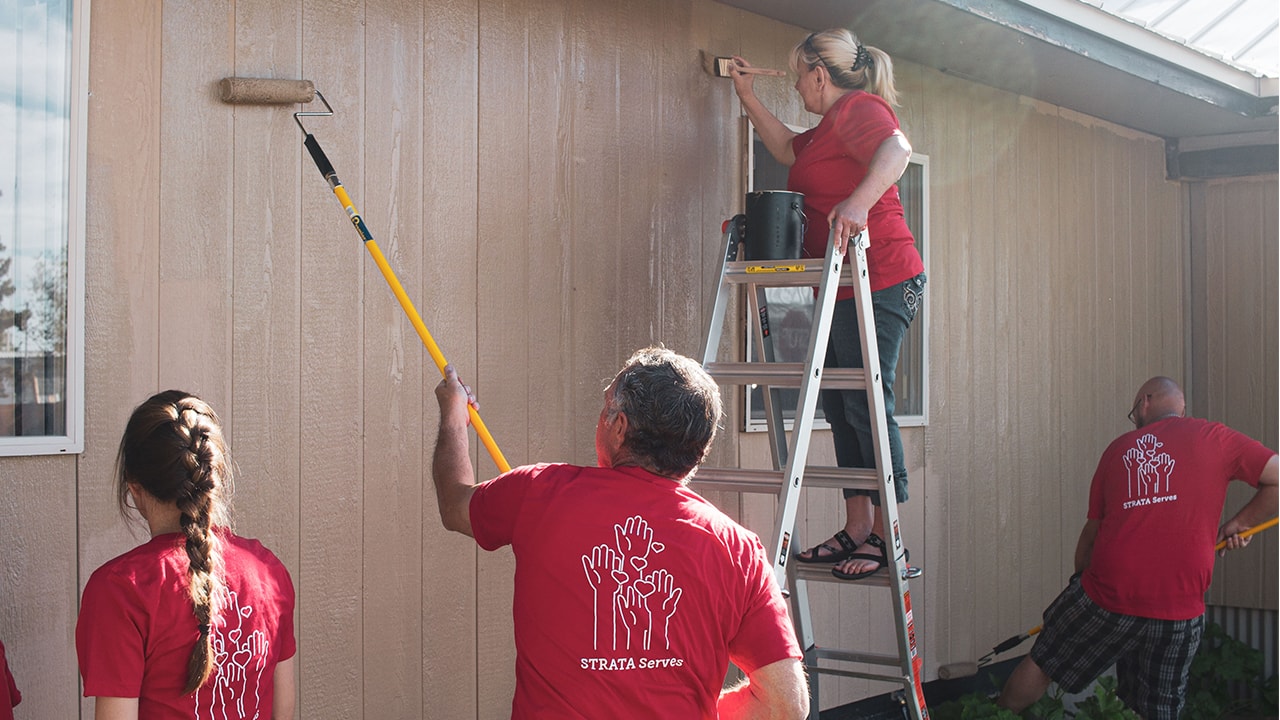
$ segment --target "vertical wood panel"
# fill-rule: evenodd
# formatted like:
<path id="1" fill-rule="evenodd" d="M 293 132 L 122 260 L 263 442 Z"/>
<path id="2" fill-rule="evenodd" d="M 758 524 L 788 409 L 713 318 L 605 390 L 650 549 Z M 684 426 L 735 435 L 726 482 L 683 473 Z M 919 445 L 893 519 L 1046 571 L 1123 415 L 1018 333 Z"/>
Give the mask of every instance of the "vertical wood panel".
<path id="1" fill-rule="evenodd" d="M 925 540 L 917 562 L 925 567 L 928 574 L 926 593 L 918 599 L 913 592 L 913 603 L 921 603 L 923 610 L 920 614 L 929 630 L 928 643 L 923 650 L 927 673 L 934 673 L 936 666 L 950 662 L 951 654 L 949 611 L 932 599 L 940 596 L 947 583 L 947 574 L 941 569 L 950 551 L 949 528 L 941 519 L 949 516 L 951 476 L 948 470 L 946 446 L 949 437 L 941 420 L 948 397 L 945 391 L 945 365 L 941 362 L 947 343 L 937 341 L 940 329 L 945 327 L 945 319 L 942 315 L 947 279 L 945 273 L 939 272 L 946 254 L 940 249 L 940 239 L 947 229 L 939 221 L 938 167 L 942 160 L 944 115 L 935 111 L 941 77 L 936 71 L 922 68 L 919 73 L 919 84 L 908 100 L 909 138 L 914 148 L 930 157 L 931 166 L 930 189 L 933 200 L 930 209 L 930 252 L 926 298 L 931 346 L 927 361 L 930 381 L 929 398 L 930 426 L 922 429 L 922 463 L 927 492 L 918 498 L 926 525 Z"/>
<path id="2" fill-rule="evenodd" d="M 673 206 L 673 187 L 685 184 L 667 179 L 672 176 L 688 178 L 665 151 L 653 158 L 654 148 L 687 147 L 686 134 L 697 131 L 686 121 L 672 125 L 670 118 L 684 108 L 687 97 L 677 80 L 686 74 L 661 66 L 663 44 L 674 41 L 650 22 L 671 23 L 663 29 L 676 36 L 688 25 L 666 16 L 670 13 L 687 12 L 687 2 L 678 7 L 617 3 L 610 36 L 616 38 L 615 61 L 605 65 L 614 72 L 616 111 L 604 113 L 615 122 L 616 153 L 608 186 L 618 194 L 612 212 L 607 212 L 610 230 L 598 241 L 617 245 L 616 274 L 612 312 L 617 355 L 620 361 L 634 350 L 660 341 L 678 352 L 687 352 L 664 320 L 665 302 L 676 302 L 662 292 L 668 276 L 700 271 L 700 267 L 681 267 L 667 258 L 672 246 L 688 235 L 677 218 L 688 201 L 688 192 Z M 660 168 L 655 175 L 635 173 L 635 168 L 652 161 Z M 657 137 L 663 136 L 669 141 L 659 145 Z"/>
<path id="3" fill-rule="evenodd" d="M 117 511 L 112 476 L 116 449 L 129 411 L 157 387 L 158 246 L 160 207 L 161 6 L 149 1 L 92 8 L 90 43 L 90 79 L 86 208 L 85 451 L 79 456 L 74 473 L 78 532 L 78 588 L 82 588 L 92 572 L 105 561 L 139 543 L 140 535 L 130 535 Z M 24 713 L 44 708 L 39 696 L 27 697 Z M 92 716 L 92 700 L 80 700 L 81 716 Z M 79 695 L 78 682 L 64 686 L 73 702 Z M 54 703 L 47 714 L 66 717 L 61 703 Z M 44 561 L 53 573 L 60 564 L 51 557 Z M 74 668 L 74 647 L 63 646 Z"/>
<path id="4" fill-rule="evenodd" d="M 929 557 L 929 544 L 935 541 L 928 519 L 928 498 L 931 486 L 926 460 L 928 427 L 901 428 L 905 465 L 908 473 L 910 497 L 908 503 L 899 505 L 900 525 L 906 547 L 911 550 L 916 565 L 923 567 L 923 560 Z M 896 109 L 901 127 L 916 152 L 926 155 L 931 154 L 932 126 L 923 116 L 924 68 L 913 64 L 895 64 L 895 81 L 902 106 Z M 928 599 L 933 591 L 930 587 L 931 573 L 926 574 L 911 582 L 911 597 L 916 636 L 919 648 L 931 647 L 933 605 Z M 927 324 L 928 305 L 932 300 L 932 288 L 927 285 L 921 312 L 912 324 Z M 926 674 L 932 672 L 938 660 L 926 652 L 923 656 Z M 932 272 L 927 257 L 925 273 Z"/>
<path id="5" fill-rule="evenodd" d="M 933 166 L 940 171 L 944 204 L 938 208 L 945 234 L 935 244 L 934 251 L 945 249 L 940 267 L 954 269 L 945 273 L 945 295 L 935 307 L 935 317 L 942 315 L 947 349 L 942 372 L 934 374 L 944 383 L 939 396 L 947 397 L 950 408 L 941 418 L 947 433 L 953 476 L 974 478 L 973 417 L 972 395 L 967 389 L 973 387 L 976 309 L 973 299 L 982 289 L 973 287 L 972 267 L 975 263 L 972 204 L 966 193 L 971 162 L 967 148 L 973 125 L 971 101 L 955 85 L 949 85 L 942 99 L 948 115 L 941 148 L 942 162 Z M 983 639 L 975 637 L 973 626 L 976 583 L 972 559 L 961 550 L 974 546 L 976 530 L 974 487 L 968 483 L 948 484 L 950 512 L 955 521 L 950 526 L 951 547 L 957 554 L 944 561 L 954 563 L 945 593 L 956 620 L 949 628 L 948 638 L 953 651 L 968 656 L 983 645 Z"/>
<path id="6" fill-rule="evenodd" d="M 1049 407 L 1056 407 L 1060 384 L 1053 375 L 1055 339 L 1059 334 L 1060 304 L 1053 299 L 1052 280 L 1066 253 L 1073 250 L 1070 242 L 1048 240 L 1061 222 L 1059 210 L 1059 160 L 1056 114 L 1048 114 L 1037 108 L 1032 146 L 1020 149 L 1020 158 L 1026 158 L 1022 180 L 1032 185 L 1031 199 L 1039 205 L 1040 213 L 1027 216 L 1031 223 L 1022 236 L 1051 246 L 1045 249 L 1048 262 L 1035 263 L 1023 285 L 1024 301 L 1021 305 L 1037 317 L 1025 324 L 1033 339 L 1022 344 L 1035 356 L 1022 358 L 1021 367 L 1035 379 L 1025 387 L 1026 391 L 1047 400 Z M 1022 465 L 1022 478 L 1035 478 L 1035 490 L 1027 495 L 1023 506 L 1036 509 L 1028 514 L 1019 536 L 1027 549 L 1023 566 L 1022 611 L 1014 628 L 1031 628 L 1037 623 L 1041 611 L 1058 591 L 1062 582 L 1062 554 L 1056 545 L 1043 539 L 1060 536 L 1063 521 L 1060 512 L 1062 486 L 1054 472 L 1052 438 L 1059 436 L 1058 416 L 1038 402 L 1022 402 L 1022 427 L 1030 430 L 1019 444 L 1025 456 Z M 1002 632 L 1014 633 L 1017 629 L 1001 628 Z"/>
<path id="7" fill-rule="evenodd" d="M 1114 320 L 1118 315 L 1118 304 L 1116 298 L 1118 249 L 1108 239 L 1113 237 L 1115 208 L 1117 204 L 1119 161 L 1114 152 L 1115 138 L 1104 129 L 1094 126 L 1089 128 L 1086 143 L 1093 161 L 1094 181 L 1091 185 L 1092 196 L 1087 205 L 1094 210 L 1085 238 L 1093 266 L 1092 278 L 1093 290 L 1087 334 L 1095 361 L 1086 369 L 1088 408 L 1089 415 L 1076 417 L 1075 422 L 1079 423 L 1082 417 L 1091 417 L 1097 425 L 1111 430 L 1111 436 L 1126 429 L 1116 419 L 1116 406 L 1123 406 L 1123 401 L 1103 389 L 1112 387 L 1116 373 L 1116 350 L 1113 335 L 1119 330 Z M 1096 458 L 1105 446 L 1094 445 L 1087 454 Z M 1085 512 L 1078 512 L 1078 523 L 1083 524 Z M 1088 479 L 1082 476 L 1079 482 L 1087 484 Z"/>
<path id="8" fill-rule="evenodd" d="M 527 8 L 515 3 L 485 2 L 479 6 L 479 144 L 478 167 L 479 174 L 476 319 L 478 336 L 475 374 L 480 395 L 499 401 L 489 420 L 509 460 L 518 465 L 528 456 L 527 427 L 537 419 L 526 403 L 529 376 L 512 369 L 527 367 L 531 348 L 526 339 L 530 307 L 509 299 L 527 297 L 529 244 L 522 239 L 529 212 L 528 77 L 533 71 L 526 34 Z M 509 622 L 515 561 L 509 550 L 480 554 L 477 581 L 479 717 L 499 717 L 509 713 L 514 684 L 513 628 Z M 483 450 L 476 468 L 481 480 L 494 476 L 497 471 Z M 486 622 L 490 618 L 503 618 L 503 622 Z"/>
<path id="9" fill-rule="evenodd" d="M 363 455 L 359 440 L 363 432 L 363 327 L 361 310 L 367 254 L 329 189 L 311 167 L 300 177 L 303 225 L 301 267 L 301 405 L 305 436 L 301 465 L 301 563 L 297 584 L 302 628 L 298 643 L 308 650 L 300 655 L 300 717 L 363 718 L 362 680 L 364 673 L 362 608 L 363 582 Z M 365 89 L 363 85 L 365 43 L 363 6 L 332 0 L 304 0 L 302 15 L 302 72 L 322 90 L 336 113 L 330 118 L 312 118 L 306 128 L 315 135 L 359 210 L 364 213 L 370 197 L 363 159 Z"/>
<path id="10" fill-rule="evenodd" d="M 992 99 L 994 155 L 992 173 L 992 188 L 1009 188 L 1016 202 L 1009 211 L 994 213 L 992 233 L 993 289 L 993 355 L 991 359 L 995 387 L 1004 391 L 994 393 L 993 423 L 996 440 L 991 475 L 995 482 L 994 523 L 990 530 L 1002 538 L 1018 538 L 1021 529 L 1023 480 L 1019 477 L 1018 450 L 1024 429 L 1016 424 L 1018 403 L 1026 394 L 1018 382 L 1018 371 L 1023 366 L 1019 350 L 1022 344 L 1020 309 L 1015 299 L 1019 282 L 1019 266 L 1010 260 L 1018 254 L 1017 216 L 1027 210 L 1016 200 L 1023 185 L 1017 181 L 1017 144 L 1021 127 L 1021 108 L 1014 95 L 1001 93 Z M 1018 578 L 1025 563 L 1022 544 L 1011 541 L 992 565 L 996 580 L 992 585 L 1001 602 L 991 604 L 996 611 L 988 615 L 992 634 L 998 636 L 1004 627 L 1017 626 L 1021 614 Z"/>
<path id="11" fill-rule="evenodd" d="M 296 573 L 299 555 L 297 528 L 300 442 L 298 396 L 300 358 L 298 328 L 300 233 L 297 180 L 302 169 L 301 137 L 292 117 L 296 106 L 239 106 L 234 109 L 233 131 L 235 159 L 231 173 L 235 201 L 231 364 L 233 381 L 230 406 L 223 412 L 236 420 L 230 439 L 243 481 L 238 487 L 237 521 L 239 529 L 260 538 Z M 266 0 L 241 0 L 236 6 L 236 76 L 294 78 L 300 76 L 297 40 L 298 9 Z"/>
<path id="12" fill-rule="evenodd" d="M 226 8 L 214 3 L 166 2 L 163 6 L 163 49 L 161 73 L 160 153 L 161 157 L 159 252 L 159 378 L 162 388 L 178 388 L 197 393 L 216 409 L 230 406 L 231 292 L 231 107 L 207 102 L 215 91 L 215 83 L 233 68 L 234 25 Z"/>
<path id="13" fill-rule="evenodd" d="M 572 193 L 573 109 L 571 22 L 568 0 L 543 0 L 528 16 L 528 52 L 532 62 L 528 74 L 528 177 L 527 266 L 529 275 L 527 306 L 537 311 L 522 337 L 529 347 L 527 405 L 537 418 L 528 426 L 528 462 L 546 460 L 593 463 L 584 444 L 589 428 L 576 426 L 572 400 L 559 382 L 572 360 L 563 350 L 563 340 L 569 336 L 572 320 L 571 314 L 573 250 L 568 230 L 571 209 L 575 201 Z"/>
<path id="14" fill-rule="evenodd" d="M 461 368 L 476 367 L 476 323 L 473 309 L 476 305 L 477 207 L 477 0 L 451 0 L 424 4 L 422 184 L 423 230 L 423 267 L 432 280 L 423 287 L 422 317 L 434 336 L 447 345 L 447 358 Z M 423 562 L 422 629 L 423 635 L 422 716 L 478 718 L 477 651 L 477 549 L 470 538 L 442 529 L 434 492 L 426 490 L 423 499 Z M 424 362 L 422 377 L 426 423 L 423 467 L 429 469 L 438 425 L 438 410 L 430 391 L 440 379 L 435 365 Z M 495 617 L 485 616 L 484 623 L 494 624 Z M 487 416 L 488 403 L 480 402 Z"/>
<path id="15" fill-rule="evenodd" d="M 363 640 L 361 654 L 364 659 L 363 712 L 369 718 L 423 717 L 422 688 L 422 526 L 433 519 L 423 514 L 423 483 L 430 475 L 422 465 L 424 400 L 430 385 L 424 386 L 424 365 L 433 365 L 420 339 L 375 264 L 366 261 L 364 275 L 364 475 Z M 422 9 L 419 5 L 387 0 L 370 0 L 366 5 L 366 63 L 364 118 L 366 137 L 365 214 L 380 247 L 416 307 L 428 282 L 423 268 L 422 181 Z"/>
<path id="16" fill-rule="evenodd" d="M 259 539 L 283 561 L 297 584 L 302 550 L 299 542 L 302 424 L 299 405 L 301 352 L 299 328 L 301 234 L 299 212 L 299 177 L 305 178 L 300 133 L 293 121 L 294 106 L 238 106 L 232 109 L 233 161 L 230 172 L 233 206 L 231 383 L 229 407 L 218 409 L 233 420 L 229 436 L 238 473 L 235 514 L 238 533 Z M 301 16 L 299 3 L 282 4 L 273 0 L 240 0 L 235 7 L 235 75 L 249 77 L 299 78 L 301 55 L 297 31 Z M 307 655 L 309 647 L 299 643 L 299 657 Z M 302 635 L 295 606 L 295 629 Z"/>
<path id="17" fill-rule="evenodd" d="M 1097 274 L 1093 211 L 1086 213 L 1082 209 L 1094 207 L 1091 183 L 1083 181 L 1095 176 L 1089 130 L 1068 118 L 1059 118 L 1062 145 L 1059 155 L 1065 171 L 1060 182 L 1063 210 L 1061 214 L 1063 239 L 1074 239 L 1074 248 L 1064 247 L 1060 266 L 1069 271 L 1055 274 L 1054 295 L 1064 301 L 1063 330 L 1056 348 L 1055 376 L 1063 378 L 1063 391 L 1058 403 L 1060 428 L 1058 457 L 1064 460 L 1089 457 L 1094 463 L 1101 447 L 1089 452 L 1080 446 L 1079 427 L 1097 417 L 1092 402 L 1093 393 L 1088 391 L 1097 375 L 1096 363 L 1084 361 L 1079 354 L 1096 359 L 1093 310 Z M 1059 568 L 1070 561 L 1071 549 L 1085 518 L 1088 476 L 1084 468 L 1091 460 L 1073 460 L 1057 478 L 1064 488 L 1060 497 L 1062 521 L 1058 537 L 1047 537 L 1046 542 L 1056 546 Z"/>
<path id="18" fill-rule="evenodd" d="M 660 49 L 660 57 L 652 59 L 652 69 L 636 68 L 649 76 L 659 71 L 660 104 L 649 118 L 636 112 L 641 108 L 624 108 L 624 112 L 650 128 L 644 139 L 647 146 L 659 148 L 660 178 L 653 201 L 657 205 L 658 231 L 662 244 L 647 262 L 656 263 L 659 282 L 653 289 L 659 326 L 649 339 L 659 339 L 678 352 L 693 356 L 700 349 L 706 328 L 696 323 L 703 311 L 701 241 L 704 222 L 700 189 L 710 158 L 695 149 L 732 148 L 712 145 L 703 140 L 710 125 L 729 130 L 729 123 L 689 122 L 690 117 L 707 117 L 694 111 L 705 76 L 691 44 L 691 4 L 683 0 L 668 0 L 657 6 L 651 47 Z M 624 170 L 634 188 L 649 185 L 630 169 L 643 158 L 643 151 L 638 147 L 623 158 Z"/>
<path id="19" fill-rule="evenodd" d="M 1190 260 L 1189 224 L 1183 184 L 1164 180 L 1165 156 L 1163 143 L 1151 142 L 1148 154 L 1148 173 L 1151 180 L 1149 201 L 1153 211 L 1148 217 L 1147 232 L 1158 241 L 1160 250 L 1158 258 L 1152 260 L 1153 266 L 1158 267 L 1160 276 L 1172 280 L 1161 285 L 1155 296 L 1158 306 L 1165 309 L 1160 316 L 1160 333 L 1156 343 L 1161 357 L 1178 358 L 1184 367 L 1183 376 L 1189 378 L 1190 368 L 1185 367 L 1189 356 L 1187 351 L 1190 337 L 1189 315 L 1191 290 L 1187 285 Z"/>
<path id="20" fill-rule="evenodd" d="M 0 492 L 0 547 L 4 547 L 4 559 L 0 569 L 0 641 L 4 642 L 7 662 L 24 702 L 16 709 L 17 717 L 74 717 L 78 711 L 77 698 L 79 687 L 74 643 L 79 591 L 76 563 L 76 486 L 67 479 L 76 476 L 76 457 L 42 456 L 3 459 L 4 492 Z"/>
<path id="21" fill-rule="evenodd" d="M 624 300 L 617 293 L 620 257 L 619 243 L 609 240 L 618 236 L 619 149 L 617 140 L 619 88 L 616 79 L 618 71 L 616 12 L 606 4 L 587 0 L 572 0 L 569 14 L 574 18 L 571 74 L 573 93 L 571 196 L 574 202 L 569 214 L 569 241 L 571 245 L 572 323 L 567 345 L 571 354 L 568 382 L 573 403 L 571 425 L 581 435 L 594 427 L 600 410 L 603 384 L 613 375 L 628 352 L 619 346 L 614 305 Z M 581 438 L 582 448 L 588 438 Z"/>
<path id="22" fill-rule="evenodd" d="M 720 40 L 702 49 L 715 55 L 738 54 L 758 66 L 780 68 L 774 59 L 794 45 L 793 37 L 798 31 L 769 19 L 734 10 L 724 22 L 732 31 L 736 41 Z M 771 541 L 776 521 L 777 499 L 768 495 L 717 493 L 712 498 L 724 512 L 760 536 L 766 545 Z M 843 520 L 829 503 L 823 506 L 818 517 L 810 516 L 803 506 L 811 502 L 803 496 L 797 514 L 797 547 L 818 543 Z M 757 94 L 771 111 L 780 118 L 797 125 L 794 99 L 782 79 L 758 77 L 753 85 Z M 722 341 L 720 352 L 726 357 L 741 359 L 745 358 L 745 301 L 741 292 L 735 289 L 733 293 L 737 302 L 728 306 L 725 325 L 727 342 Z M 744 467 L 773 467 L 767 437 L 762 434 L 744 440 L 738 451 L 740 465 Z M 836 600 L 832 592 L 830 602 L 810 604 L 815 626 L 836 622 Z M 726 79 L 708 78 L 713 84 L 709 91 L 727 93 L 736 116 L 744 114 L 731 82 Z M 735 191 L 729 215 L 746 212 L 742 169 L 732 179 Z M 750 138 L 746 133 L 747 123 L 735 116 L 731 126 L 738 140 L 730 146 L 735 153 L 743 153 Z M 810 447 L 812 453 L 830 442 L 815 434 Z M 722 257 L 716 253 L 713 266 L 717 272 L 714 280 L 718 285 L 718 272 Z M 745 396 L 745 389 L 735 387 L 727 390 L 735 395 Z M 707 296 L 707 303 L 714 303 L 714 286 Z M 742 418 L 734 418 L 733 427 L 742 427 Z"/>
<path id="23" fill-rule="evenodd" d="M 969 315 L 970 349 L 970 387 L 992 387 L 993 393 L 970 393 L 966 403 L 970 415 L 969 478 L 987 477 L 987 482 L 973 482 L 968 548 L 984 546 L 998 522 L 996 516 L 998 489 L 995 482 L 998 446 L 997 399 L 1008 391 L 999 382 L 995 365 L 1005 363 L 995 352 L 996 262 L 994 240 L 996 224 L 996 208 L 984 199 L 997 188 L 994 168 L 1000 144 L 995 136 L 1005 130 L 996 126 L 992 105 L 1000 95 L 985 88 L 973 88 L 968 107 L 973 119 L 969 131 L 969 172 L 963 180 L 969 189 L 970 217 L 969 280 L 971 291 L 963 308 Z M 970 559 L 973 574 L 971 626 L 979 648 L 997 633 L 995 622 L 999 614 L 997 563 L 983 563 Z"/>
<path id="24" fill-rule="evenodd" d="M 672 71 L 691 72 L 696 79 L 692 87 L 693 117 L 709 118 L 708 122 L 696 123 L 700 134 L 698 155 L 701 205 L 697 227 L 688 229 L 686 241 L 700 246 L 701 279 L 697 286 L 697 334 L 688 353 L 695 357 L 700 353 L 710 322 L 723 254 L 721 223 L 741 210 L 742 142 L 741 108 L 730 82 L 712 77 L 701 68 L 700 57 L 695 61 L 692 56 L 700 51 L 719 56 L 736 50 L 736 29 L 727 6 L 716 3 L 693 2 L 689 22 L 691 35 L 684 48 L 677 44 L 666 52 L 671 55 Z M 722 402 L 725 418 L 707 462 L 711 466 L 726 467 L 736 462 L 742 413 L 741 393 L 737 388 L 722 388 Z M 720 350 L 721 356 L 736 359 L 735 349 L 741 347 L 741 333 L 736 323 L 726 323 Z M 723 495 L 708 499 L 723 509 L 732 502 Z M 735 301 L 727 317 L 740 317 L 740 312 Z"/>

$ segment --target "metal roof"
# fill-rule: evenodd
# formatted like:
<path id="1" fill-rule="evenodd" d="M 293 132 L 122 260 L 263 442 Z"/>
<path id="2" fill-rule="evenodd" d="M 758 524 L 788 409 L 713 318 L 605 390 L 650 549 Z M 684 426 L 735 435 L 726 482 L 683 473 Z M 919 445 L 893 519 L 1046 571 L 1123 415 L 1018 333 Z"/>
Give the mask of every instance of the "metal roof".
<path id="1" fill-rule="evenodd" d="M 1144 28 L 1226 63 L 1259 76 L 1274 78 L 1280 75 L 1280 5 L 1274 0 L 1078 0 L 1137 24 Z"/>

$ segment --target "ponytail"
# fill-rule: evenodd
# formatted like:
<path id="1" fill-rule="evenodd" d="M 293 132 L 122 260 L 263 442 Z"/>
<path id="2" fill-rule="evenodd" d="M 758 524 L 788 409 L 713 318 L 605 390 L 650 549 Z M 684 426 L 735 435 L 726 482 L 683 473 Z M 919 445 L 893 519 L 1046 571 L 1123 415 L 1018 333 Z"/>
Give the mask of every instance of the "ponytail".
<path id="1" fill-rule="evenodd" d="M 898 106 L 897 92 L 894 83 L 892 60 L 888 54 L 876 47 L 866 46 L 864 51 L 869 54 L 872 60 L 871 64 L 865 70 L 865 84 L 863 89 L 879 96 L 893 106 Z"/>
<path id="2" fill-rule="evenodd" d="M 811 68 L 824 65 L 837 88 L 863 90 L 879 96 L 891 105 L 898 105 L 897 91 L 894 84 L 892 60 L 889 55 L 879 48 L 863 45 L 848 29 L 838 28 L 811 34 L 793 50 L 791 63 L 792 69 L 798 72 L 802 66 Z"/>
<path id="3" fill-rule="evenodd" d="M 192 693 L 204 684 L 214 671 L 216 664 L 211 632 L 219 617 L 219 601 L 222 591 L 221 547 L 216 528 L 227 526 L 226 492 L 231 481 L 230 462 L 218 417 L 206 403 L 185 392 L 167 391 L 154 396 L 134 410 L 123 436 L 117 463 L 117 491 L 123 505 L 129 483 L 137 483 L 158 500 L 175 503 L 180 513 L 179 521 L 188 562 L 188 588 L 199 633 L 188 662 L 185 693 Z"/>

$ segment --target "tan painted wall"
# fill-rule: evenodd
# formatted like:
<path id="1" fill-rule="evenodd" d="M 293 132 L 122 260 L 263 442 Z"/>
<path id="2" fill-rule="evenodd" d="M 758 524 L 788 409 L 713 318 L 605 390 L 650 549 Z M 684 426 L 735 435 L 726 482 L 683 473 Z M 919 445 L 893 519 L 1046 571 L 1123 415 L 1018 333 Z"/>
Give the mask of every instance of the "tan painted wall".
<path id="1" fill-rule="evenodd" d="M 80 588 L 94 567 L 136 544 L 111 504 L 110 472 L 118 434 L 131 407 L 156 389 L 178 385 L 204 395 L 225 416 L 241 473 L 236 502 L 239 530 L 273 547 L 292 571 L 299 597 L 301 718 L 505 717 L 512 688 L 511 555 L 484 553 L 440 528 L 427 473 L 434 435 L 436 370 L 302 148 L 289 108 L 228 107 L 216 101 L 214 83 L 227 75 L 309 77 L 334 104 L 336 116 L 309 122 L 442 349 L 480 393 L 485 421 L 510 461 L 592 461 L 591 433 L 604 381 L 632 349 L 654 341 L 693 355 L 699 347 L 717 266 L 719 222 L 740 208 L 739 110 L 728 83 L 703 74 L 697 50 L 739 54 L 778 68 L 801 31 L 702 0 L 648 2 L 439 0 L 425 4 L 398 0 L 207 3 L 101 0 L 93 5 L 89 133 L 86 450 L 79 456 L 0 459 L 1 631 L 25 696 L 18 718 L 90 716 L 79 696 L 72 634 Z M 916 149 L 932 157 L 933 193 L 930 283 L 932 425 L 905 431 L 913 500 L 903 508 L 905 538 L 926 574 L 912 592 L 928 676 L 942 663 L 974 659 L 1003 638 L 1031 626 L 1065 579 L 1095 457 L 1123 425 L 1133 387 L 1152 373 L 1184 374 L 1188 314 L 1183 200 L 1178 186 L 1164 181 L 1160 141 L 901 62 L 902 122 Z M 889 646 L 887 599 L 852 588 L 817 592 L 814 612 L 837 646 Z M 763 437 L 728 434 L 714 451 L 716 464 L 766 462 Z M 718 495 L 713 499 L 764 535 L 772 521 L 772 499 Z M 839 520 L 833 497 L 818 491 L 802 507 L 805 538 L 826 534 Z M 764 100 L 788 122 L 808 124 L 787 81 L 761 81 Z M 824 683 L 824 706 L 884 690 L 856 680 Z M 480 473 L 494 467 L 480 451 Z"/>
<path id="2" fill-rule="evenodd" d="M 1280 262 L 1278 229 L 1280 210 L 1277 177 L 1188 184 L 1191 256 L 1188 273 L 1192 289 L 1190 359 L 1191 413 L 1228 424 L 1274 448 L 1278 447 L 1280 345 L 1277 341 L 1277 267 Z M 1243 552 L 1217 561 L 1209 602 L 1238 607 L 1276 609 L 1280 565 L 1275 538 L 1269 532 Z M 1238 482 L 1229 492 L 1225 520 L 1252 496 L 1253 490 Z"/>

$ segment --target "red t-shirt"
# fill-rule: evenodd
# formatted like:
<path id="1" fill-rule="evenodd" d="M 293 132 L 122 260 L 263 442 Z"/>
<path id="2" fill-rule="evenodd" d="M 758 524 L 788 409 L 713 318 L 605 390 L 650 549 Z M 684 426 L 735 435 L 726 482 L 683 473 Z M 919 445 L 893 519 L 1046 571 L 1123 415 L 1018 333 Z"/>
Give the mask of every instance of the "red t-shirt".
<path id="1" fill-rule="evenodd" d="M 3 643 L 0 641 L 0 669 L 3 673 L 3 677 L 0 677 L 0 720 L 13 720 L 14 716 L 12 708 L 18 705 L 21 701 L 21 694 L 18 689 L 8 666 Z"/>
<path id="2" fill-rule="evenodd" d="M 93 573 L 85 588 L 75 637 L 85 696 L 139 698 L 139 717 L 170 719 L 271 717 L 275 666 L 296 653 L 293 622 L 294 590 L 287 570 L 277 558 L 259 543 L 224 531 L 222 544 L 225 582 L 220 615 L 212 630 L 217 667 L 206 683 L 193 694 L 183 694 L 189 657 L 199 634 L 188 590 L 188 561 L 181 534 L 165 534 L 103 565 Z"/>
<path id="3" fill-rule="evenodd" d="M 477 487 L 469 507 L 476 542 L 489 551 L 510 543 L 516 557 L 514 619 L 517 660 L 513 718 L 715 718 L 717 700 L 730 660 L 747 672 L 784 659 L 801 657 L 785 604 L 758 538 L 728 518 L 703 498 L 675 482 L 634 467 L 607 469 L 556 464 L 521 467 Z"/>
<path id="4" fill-rule="evenodd" d="M 1204 614 L 1204 595 L 1211 580 L 1215 544 L 1228 483 L 1236 478 L 1256 487 L 1264 466 L 1276 453 L 1251 438 L 1225 426 L 1200 419 L 1175 417 L 1160 420 L 1116 438 L 1102 455 L 1091 485 L 1088 519 L 1101 520 L 1089 564 L 1082 576 L 1083 589 L 1098 606 L 1115 613 L 1166 620 L 1186 620 Z"/>
<path id="5" fill-rule="evenodd" d="M 803 193 L 807 224 L 804 240 L 804 256 L 825 258 L 830 232 L 827 216 L 835 206 L 850 196 L 865 176 L 874 153 L 884 141 L 899 132 L 899 123 L 889 104 L 874 93 L 855 90 L 844 95 L 835 102 L 816 127 L 798 135 L 792 140 L 795 159 L 788 176 L 788 190 Z M 875 292 L 923 273 L 923 264 L 905 220 L 897 186 L 893 184 L 868 212 L 869 248 L 867 252 L 870 289 Z M 853 296 L 853 288 L 841 287 L 836 297 L 843 299 Z"/>

